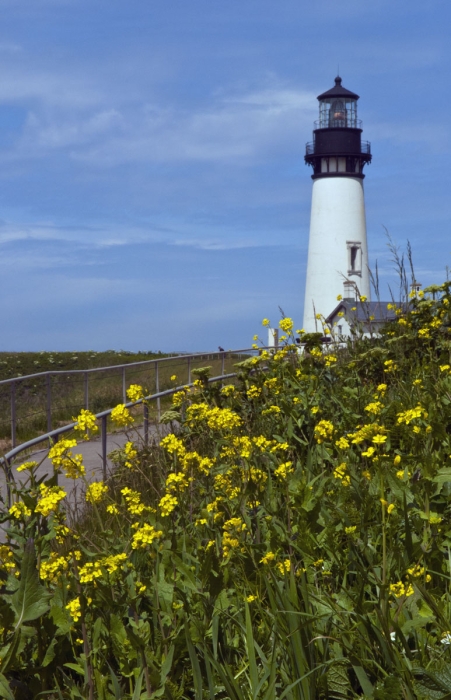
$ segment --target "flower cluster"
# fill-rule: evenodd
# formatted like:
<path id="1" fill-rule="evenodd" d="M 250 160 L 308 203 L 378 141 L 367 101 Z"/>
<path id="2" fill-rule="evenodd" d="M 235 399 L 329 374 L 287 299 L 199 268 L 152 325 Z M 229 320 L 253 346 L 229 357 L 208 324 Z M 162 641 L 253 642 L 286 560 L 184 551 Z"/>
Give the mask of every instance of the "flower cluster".
<path id="1" fill-rule="evenodd" d="M 99 430 L 96 417 L 93 413 L 86 409 L 82 409 L 80 413 L 77 417 L 72 419 L 78 424 L 75 426 L 75 430 L 83 434 L 84 439 L 89 439 L 89 433 L 96 434 Z"/>
<path id="2" fill-rule="evenodd" d="M 125 466 L 131 469 L 135 466 L 138 453 L 134 446 L 133 442 L 129 441 L 124 445 Z"/>
<path id="3" fill-rule="evenodd" d="M 18 467 L 17 468 L 17 472 L 21 472 L 26 471 L 26 470 L 31 471 L 37 466 L 37 462 L 35 461 L 27 461 L 22 464 Z"/>
<path id="4" fill-rule="evenodd" d="M 97 482 L 92 482 L 87 488 L 85 497 L 87 502 L 93 504 L 101 502 L 105 497 L 108 492 L 108 487 L 102 480 Z"/>
<path id="5" fill-rule="evenodd" d="M 319 444 L 323 442 L 332 438 L 334 431 L 334 427 L 331 421 L 327 420 L 322 420 L 314 427 L 314 435 L 316 440 Z"/>
<path id="6" fill-rule="evenodd" d="M 31 516 L 32 510 L 28 507 L 26 505 L 23 501 L 18 501 L 12 505 L 9 509 L 9 514 L 16 519 L 20 519 Z"/>
<path id="7" fill-rule="evenodd" d="M 152 544 L 154 540 L 161 538 L 163 535 L 163 531 L 155 529 L 152 525 L 146 523 L 138 528 L 135 532 L 132 537 L 132 541 L 131 545 L 132 549 L 144 548 L 147 546 Z"/>
<path id="8" fill-rule="evenodd" d="M 133 515 L 141 515 L 147 508 L 141 501 L 141 494 L 138 492 L 129 488 L 130 487 L 124 487 L 121 491 L 126 503 L 128 512 Z"/>
<path id="9" fill-rule="evenodd" d="M 170 494 L 166 494 L 166 495 L 162 497 L 159 503 L 159 507 L 161 512 L 161 516 L 164 517 L 169 516 L 175 509 L 178 504 L 178 499 L 174 496 Z"/>
<path id="10" fill-rule="evenodd" d="M 137 384 L 131 384 L 126 392 L 128 399 L 132 402 L 136 402 L 144 397 L 144 391 L 142 386 Z"/>
<path id="11" fill-rule="evenodd" d="M 129 411 L 124 404 L 118 404 L 111 412 L 111 419 L 114 424 L 119 427 L 126 427 L 132 424 L 134 420 Z"/>
<path id="12" fill-rule="evenodd" d="M 39 575 L 42 580 L 47 580 L 51 582 L 56 582 L 62 573 L 66 572 L 69 567 L 69 562 L 67 558 L 63 556 L 59 556 L 54 552 L 52 552 L 48 560 L 42 561 L 40 566 Z"/>
<path id="13" fill-rule="evenodd" d="M 81 608 L 80 601 L 79 597 L 78 597 L 71 600 L 65 607 L 69 612 L 74 622 L 77 622 L 81 616 Z"/>
<path id="14" fill-rule="evenodd" d="M 40 496 L 35 509 L 36 512 L 41 514 L 46 517 L 57 510 L 59 506 L 59 502 L 65 498 L 67 494 L 63 489 L 57 486 L 53 486 L 49 487 L 42 483 L 39 488 Z"/>
<path id="15" fill-rule="evenodd" d="M 67 478 L 77 479 L 85 474 L 85 468 L 83 464 L 83 458 L 81 454 L 73 455 L 71 448 L 75 447 L 77 444 L 76 440 L 72 439 L 62 439 L 53 445 L 49 452 L 49 458 L 52 462 L 55 469 L 63 469 Z"/>

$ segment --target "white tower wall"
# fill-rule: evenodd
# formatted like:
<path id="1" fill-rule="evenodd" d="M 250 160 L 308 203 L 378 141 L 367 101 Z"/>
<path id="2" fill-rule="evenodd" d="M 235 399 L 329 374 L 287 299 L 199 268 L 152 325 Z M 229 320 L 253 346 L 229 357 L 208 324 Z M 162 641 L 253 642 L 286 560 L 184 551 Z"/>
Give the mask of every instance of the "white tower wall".
<path id="1" fill-rule="evenodd" d="M 337 304 L 337 295 L 343 294 L 343 283 L 346 277 L 357 285 L 360 294 L 370 299 L 370 287 L 363 182 L 362 178 L 341 176 L 315 178 L 313 186 L 304 311 L 303 329 L 307 332 L 322 331 L 322 325 L 315 317 L 316 312 L 328 317 Z"/>

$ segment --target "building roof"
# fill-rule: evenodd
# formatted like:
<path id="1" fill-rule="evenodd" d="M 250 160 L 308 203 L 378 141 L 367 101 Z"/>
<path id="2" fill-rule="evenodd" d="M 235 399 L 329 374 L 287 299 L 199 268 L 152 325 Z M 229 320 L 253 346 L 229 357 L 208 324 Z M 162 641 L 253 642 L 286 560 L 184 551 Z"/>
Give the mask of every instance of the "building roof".
<path id="1" fill-rule="evenodd" d="M 335 85 L 334 87 L 318 96 L 317 100 L 321 100 L 329 98 L 341 97 L 358 100 L 360 96 L 348 90 L 342 86 L 342 80 L 340 76 L 335 77 Z"/>
<path id="2" fill-rule="evenodd" d="M 381 324 L 397 319 L 396 309 L 400 307 L 405 307 L 405 304 L 381 301 L 373 302 L 358 302 L 346 299 L 341 301 L 333 311 L 329 315 L 326 319 L 327 324 L 331 324 L 339 312 L 343 312 L 346 319 L 351 325 L 355 323 L 364 323 L 369 321 L 371 317 L 375 317 L 370 321 Z M 386 308 L 390 304 L 393 308 Z"/>

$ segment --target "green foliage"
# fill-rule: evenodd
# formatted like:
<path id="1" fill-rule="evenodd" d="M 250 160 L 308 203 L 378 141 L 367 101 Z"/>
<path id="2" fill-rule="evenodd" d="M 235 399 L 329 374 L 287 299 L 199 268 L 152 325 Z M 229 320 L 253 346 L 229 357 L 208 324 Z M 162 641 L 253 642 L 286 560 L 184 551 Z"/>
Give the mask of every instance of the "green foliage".
<path id="1" fill-rule="evenodd" d="M 205 700 L 418 700 L 451 698 L 451 337 L 449 284 L 419 298 L 377 337 L 356 337 L 345 347 L 332 341 L 324 352 L 314 336 L 305 355 L 300 353 L 291 334 L 292 320 L 283 318 L 286 346 L 239 363 L 235 385 L 207 384 L 207 368 L 200 368 L 194 388 L 178 392 L 167 418 L 176 429 L 151 448 L 141 444 L 132 426 L 128 445 L 114 454 L 117 470 L 109 482 L 89 491 L 89 503 L 71 520 L 52 480 L 37 483 L 33 465 L 23 471 L 9 518 L 8 542 L 0 547 L 2 590 L 0 598 L 0 698 L 33 697 L 67 698 Z M 85 477 L 67 448 L 60 466 Z"/>

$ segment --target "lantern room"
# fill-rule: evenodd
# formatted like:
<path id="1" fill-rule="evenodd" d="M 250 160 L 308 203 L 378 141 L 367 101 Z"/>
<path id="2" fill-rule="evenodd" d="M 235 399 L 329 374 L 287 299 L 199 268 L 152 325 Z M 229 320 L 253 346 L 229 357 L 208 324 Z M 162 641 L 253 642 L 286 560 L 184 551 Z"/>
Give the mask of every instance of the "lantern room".
<path id="1" fill-rule="evenodd" d="M 328 128 L 360 128 L 360 124 L 357 119 L 357 102 L 359 96 L 343 87 L 341 77 L 337 76 L 335 79 L 335 86 L 318 97 L 319 105 L 319 121 L 314 126 L 319 129 Z"/>

